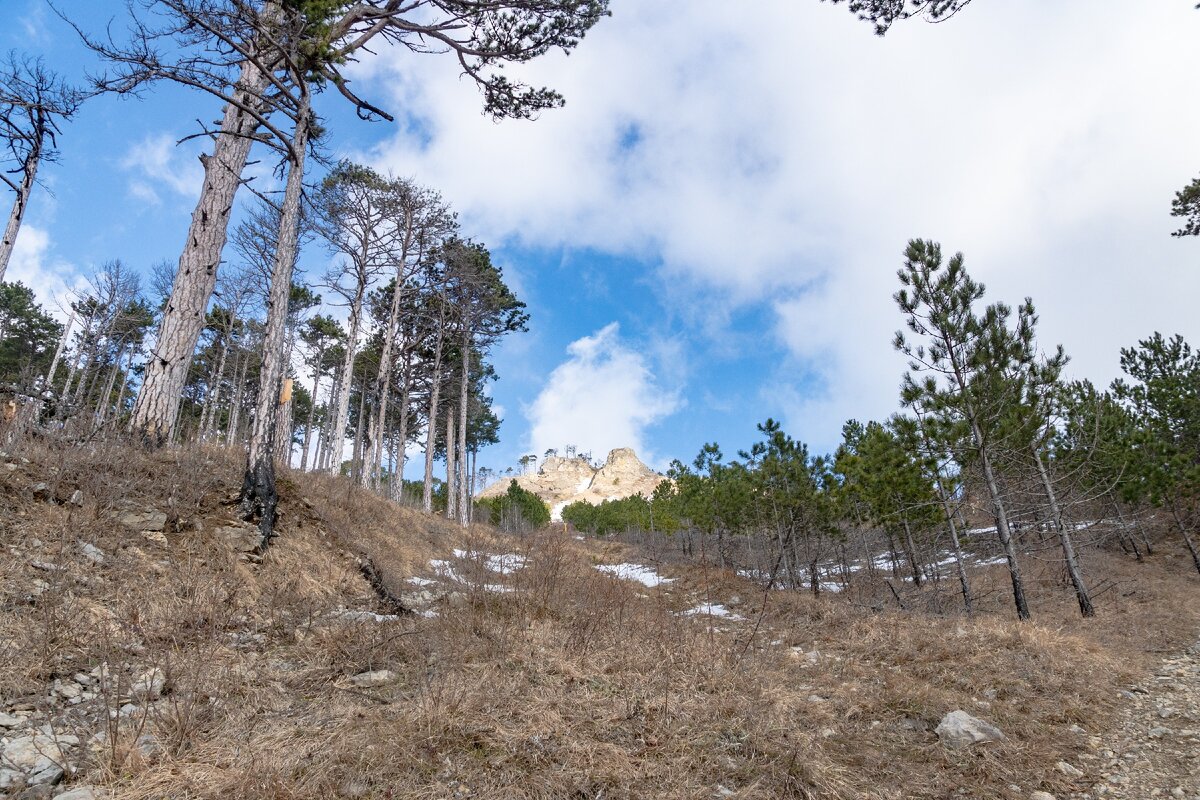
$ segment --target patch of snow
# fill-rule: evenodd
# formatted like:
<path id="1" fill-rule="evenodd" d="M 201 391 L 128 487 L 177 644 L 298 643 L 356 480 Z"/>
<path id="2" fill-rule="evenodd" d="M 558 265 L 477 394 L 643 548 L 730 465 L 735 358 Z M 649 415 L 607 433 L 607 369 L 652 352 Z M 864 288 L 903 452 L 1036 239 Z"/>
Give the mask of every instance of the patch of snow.
<path id="1" fill-rule="evenodd" d="M 660 577 L 654 570 L 642 565 L 627 563 L 612 565 L 598 565 L 595 569 L 620 579 L 637 581 L 650 588 L 666 583 L 671 582 L 675 579 Z"/>
<path id="2" fill-rule="evenodd" d="M 841 592 L 844 588 L 841 583 L 833 582 L 821 582 L 820 585 L 821 590 L 834 593 Z"/>
<path id="3" fill-rule="evenodd" d="M 693 608 L 680 612 L 685 616 L 696 616 L 705 615 L 728 619 L 734 621 L 744 620 L 744 618 L 734 613 L 723 605 L 710 603 L 705 603 Z"/>
<path id="4" fill-rule="evenodd" d="M 486 567 L 491 571 L 504 575 L 509 574 L 515 570 L 523 568 L 526 564 L 526 557 L 516 554 L 502 554 L 498 555 L 489 555 L 486 560 Z"/>
<path id="5" fill-rule="evenodd" d="M 551 522 L 562 522 L 562 512 L 569 503 L 565 500 L 554 505 L 551 510 Z"/>
<path id="6" fill-rule="evenodd" d="M 973 535 L 993 533 L 997 530 L 996 526 L 991 526 L 987 527 L 969 529 L 964 532 L 968 535 Z"/>
<path id="7" fill-rule="evenodd" d="M 451 564 L 445 560 L 432 560 L 429 564 L 430 568 L 440 577 L 460 583 L 466 583 L 465 579 L 458 575 Z"/>
<path id="8" fill-rule="evenodd" d="M 425 587 L 438 585 L 438 581 L 418 576 L 408 578 L 408 582 L 418 586 Z"/>
<path id="9" fill-rule="evenodd" d="M 343 610 L 335 614 L 336 618 L 351 622 L 373 622 L 377 623 L 390 622 L 399 620 L 399 615 L 384 615 L 362 610 Z"/>
<path id="10" fill-rule="evenodd" d="M 1007 558 L 1004 556 L 998 556 L 990 559 L 977 561 L 975 565 L 982 567 L 1007 564 Z"/>

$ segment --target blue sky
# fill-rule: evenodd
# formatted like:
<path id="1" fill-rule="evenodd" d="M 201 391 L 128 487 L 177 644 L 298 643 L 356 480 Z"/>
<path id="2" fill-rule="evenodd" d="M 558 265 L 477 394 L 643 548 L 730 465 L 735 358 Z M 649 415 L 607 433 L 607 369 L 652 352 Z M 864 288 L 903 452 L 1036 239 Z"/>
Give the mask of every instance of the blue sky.
<path id="1" fill-rule="evenodd" d="M 890 349 L 890 334 L 902 323 L 891 299 L 904 242 L 913 235 L 939 239 L 989 285 L 989 297 L 1014 301 L 1031 294 L 1042 313 L 1042 340 L 1066 345 L 1075 374 L 1107 382 L 1118 373 L 1117 350 L 1158 329 L 1200 340 L 1194 300 L 1200 287 L 1200 241 L 1170 239 L 1169 198 L 1200 170 L 1200 108 L 1187 102 L 1200 67 L 1200 10 L 1163 0 L 1130 6 L 1118 0 L 979 0 L 946 24 L 908 23 L 880 40 L 842 8 L 810 0 L 696 1 L 686 4 L 614 0 L 613 11 L 569 58 L 553 55 L 514 73 L 564 92 L 569 105 L 534 122 L 494 123 L 481 115 L 478 93 L 442 57 L 383 51 L 355 68 L 357 86 L 400 116 L 397 124 L 361 123 L 333 96 L 320 99 L 335 155 L 352 157 L 439 189 L 460 212 L 465 233 L 488 243 L 531 310 L 531 329 L 495 351 L 504 442 L 480 459 L 492 467 L 513 464 L 522 453 L 573 444 L 599 455 L 616 446 L 634 446 L 659 468 L 715 439 L 730 454 L 752 442 L 756 424 L 771 415 L 819 452 L 835 447 L 845 418 L 880 418 L 894 411 L 903 362 Z M 43 173 L 51 192 L 36 195 L 11 273 L 51 299 L 111 257 L 141 269 L 177 255 L 199 185 L 198 144 L 173 145 L 219 112 L 210 98 L 165 84 L 140 99 L 101 98 L 87 105 L 62 138 L 62 159 Z M 3 47 L 40 53 L 67 74 L 79 74 L 93 62 L 40 0 L 6 0 L 13 23 L 0 31 Z M 124 13 L 120 0 L 64 1 L 61 5 L 92 31 Z M 329 256 L 313 249 L 300 262 L 318 276 Z"/>

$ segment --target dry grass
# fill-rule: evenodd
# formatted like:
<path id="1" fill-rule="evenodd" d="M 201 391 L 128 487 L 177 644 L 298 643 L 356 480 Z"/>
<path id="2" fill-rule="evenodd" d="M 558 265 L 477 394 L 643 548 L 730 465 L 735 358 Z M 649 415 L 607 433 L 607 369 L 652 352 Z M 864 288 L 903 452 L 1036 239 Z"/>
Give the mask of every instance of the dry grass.
<path id="1" fill-rule="evenodd" d="M 71 451 L 40 443 L 20 452 L 31 463 L 0 477 L 0 661 L 0 699 L 42 707 L 62 730 L 109 733 L 77 778 L 107 784 L 119 798 L 687 798 L 1026 797 L 1033 789 L 1070 790 L 1054 762 L 1075 757 L 1083 744 L 1067 727 L 1104 728 L 1116 687 L 1135 679 L 1158 652 L 1195 640 L 1197 582 L 1169 548 L 1143 566 L 1103 553 L 1088 554 L 1090 570 L 1118 581 L 1098 598 L 1099 618 L 1082 625 L 1052 566 L 1030 566 L 1035 624 L 1013 622 L 1001 572 L 979 575 L 980 612 L 973 618 L 869 609 L 874 599 L 762 592 L 734 575 L 696 565 L 672 565 L 674 582 L 654 591 L 598 573 L 595 562 L 637 559 L 628 548 L 547 533 L 514 540 L 480 526 L 470 531 L 397 507 L 325 476 L 293 475 L 283 482 L 280 537 L 258 564 L 228 549 L 211 532 L 230 521 L 241 461 L 218 450 L 148 454 L 111 445 Z M 529 565 L 508 578 L 511 593 L 487 592 L 482 564 L 460 566 L 469 586 L 432 619 L 409 616 L 384 624 L 336 624 L 328 615 L 339 608 L 385 611 L 358 567 L 369 558 L 393 595 L 453 548 L 526 555 Z M 1006 742 L 964 751 L 946 750 L 931 729 L 956 707 L 985 718 L 1007 732 Z M 48 707 L 48 684 L 105 663 L 112 685 L 93 706 Z M 165 672 L 165 695 L 110 721 L 136 675 L 155 666 Z M 113 513 L 150 507 L 169 513 L 165 544 L 115 524 Z M 711 624 L 676 613 L 705 600 L 729 603 L 747 621 Z M 86 495 L 82 509 L 35 500 L 29 488 L 38 481 Z M 395 672 L 396 682 L 376 689 L 354 689 L 346 677 L 377 668 Z M 81 540 L 108 554 L 101 566 L 80 557 Z"/>

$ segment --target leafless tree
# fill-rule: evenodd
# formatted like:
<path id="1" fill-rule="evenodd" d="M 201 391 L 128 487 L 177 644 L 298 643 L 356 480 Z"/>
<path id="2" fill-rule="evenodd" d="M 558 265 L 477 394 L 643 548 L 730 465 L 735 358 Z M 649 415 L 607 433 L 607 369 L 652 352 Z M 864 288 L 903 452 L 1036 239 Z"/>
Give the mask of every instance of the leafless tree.
<path id="1" fill-rule="evenodd" d="M 57 142 L 61 123 L 71 119 L 83 101 L 83 95 L 46 67 L 41 59 L 23 58 L 11 52 L 0 70 L 0 180 L 14 192 L 13 204 L 0 244 L 0 282 L 4 278 L 41 164 L 57 160 Z"/>

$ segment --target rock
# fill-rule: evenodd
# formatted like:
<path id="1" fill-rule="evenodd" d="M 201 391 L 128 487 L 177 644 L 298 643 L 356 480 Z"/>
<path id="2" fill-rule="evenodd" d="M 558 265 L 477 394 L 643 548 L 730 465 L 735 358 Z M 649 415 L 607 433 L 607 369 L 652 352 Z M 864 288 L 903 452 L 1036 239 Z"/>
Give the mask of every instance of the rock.
<path id="1" fill-rule="evenodd" d="M 1045 791 L 1035 791 L 1030 796 L 1030 800 L 1056 800 L 1055 796 Z"/>
<path id="2" fill-rule="evenodd" d="M 1158 739 L 1169 734 L 1169 729 L 1161 726 L 1156 726 L 1150 730 L 1148 735 L 1152 739 Z"/>
<path id="3" fill-rule="evenodd" d="M 61 781 L 64 775 L 64 768 L 57 764 L 51 764 L 31 775 L 28 779 L 27 783 L 31 786 L 51 786 L 55 785 Z"/>
<path id="4" fill-rule="evenodd" d="M 30 489 L 35 500 L 45 501 L 50 499 L 52 495 L 49 485 L 45 482 L 37 482 Z"/>
<path id="5" fill-rule="evenodd" d="M 974 717 L 962 710 L 956 710 L 945 715 L 935 729 L 940 740 L 949 747 L 958 748 L 969 746 L 973 744 L 999 741 L 1006 738 L 1002 732 L 994 726 Z"/>
<path id="6" fill-rule="evenodd" d="M 21 727 L 24 723 L 24 718 L 14 715 L 2 712 L 0 712 L 0 728 L 14 728 Z"/>
<path id="7" fill-rule="evenodd" d="M 159 668 L 155 667 L 147 670 L 142 673 L 133 680 L 130 687 L 130 694 L 133 699 L 157 699 L 162 693 L 165 687 L 166 681 L 165 673 Z"/>
<path id="8" fill-rule="evenodd" d="M 262 535 L 256 527 L 237 525 L 217 527 L 216 534 L 225 542 L 238 552 L 249 553 L 258 550 L 262 544 Z"/>
<path id="9" fill-rule="evenodd" d="M 103 793 L 89 786 L 81 786 L 53 796 L 53 800 L 99 800 L 104 796 Z"/>
<path id="10" fill-rule="evenodd" d="M 0 759 L 5 764 L 27 773 L 42 773 L 54 767 L 59 767 L 59 777 L 61 777 L 61 763 L 66 759 L 52 737 L 38 733 L 17 738 L 7 744 L 0 755 Z"/>
<path id="11" fill-rule="evenodd" d="M 1084 735 L 1087 731 L 1077 724 L 1072 724 L 1068 729 L 1069 733 Z"/>
<path id="12" fill-rule="evenodd" d="M 72 681 L 63 681 L 56 686 L 55 690 L 58 695 L 68 700 L 80 697 L 83 691 L 81 686 Z"/>
<path id="13" fill-rule="evenodd" d="M 609 453 L 605 463 L 601 468 L 595 469 L 582 457 L 567 458 L 556 456 L 547 457 L 536 475 L 524 475 L 502 478 L 486 488 L 479 496 L 486 498 L 503 495 L 514 479 L 520 487 L 537 495 L 551 508 L 553 520 L 560 520 L 561 510 L 571 502 L 582 501 L 597 504 L 609 499 L 620 499 L 641 493 L 649 497 L 665 477 L 654 472 L 641 462 L 631 448 L 618 448 Z"/>
<path id="14" fill-rule="evenodd" d="M 398 679 L 398 675 L 390 670 L 379 670 L 365 672 L 355 675 L 350 679 L 350 683 L 357 688 L 376 688 L 396 682 Z"/>
<path id="15" fill-rule="evenodd" d="M 17 771 L 5 768 L 0 768 L 0 790 L 6 789 L 13 785 L 21 776 L 21 773 Z"/>
<path id="16" fill-rule="evenodd" d="M 84 498 L 83 492 L 77 489 L 68 497 L 67 503 L 73 506 L 82 507 Z"/>
<path id="17" fill-rule="evenodd" d="M 1084 772 L 1065 761 L 1059 761 L 1056 765 L 1056 769 L 1061 773 L 1072 778 L 1078 778 L 1083 777 Z"/>
<path id="18" fill-rule="evenodd" d="M 165 529 L 167 518 L 165 513 L 151 509 L 146 511 L 125 513 L 119 518 L 122 524 L 132 529 L 144 532 L 161 532 Z"/>
<path id="19" fill-rule="evenodd" d="M 378 623 L 391 622 L 399 620 L 399 615 L 385 615 L 363 610 L 351 610 L 347 609 L 336 613 L 335 616 L 340 619 L 350 622 L 374 622 Z"/>
<path id="20" fill-rule="evenodd" d="M 82 555 L 87 559 L 95 564 L 99 565 L 104 563 L 106 557 L 103 551 L 94 545 L 87 543 L 80 543 L 79 549 Z"/>

